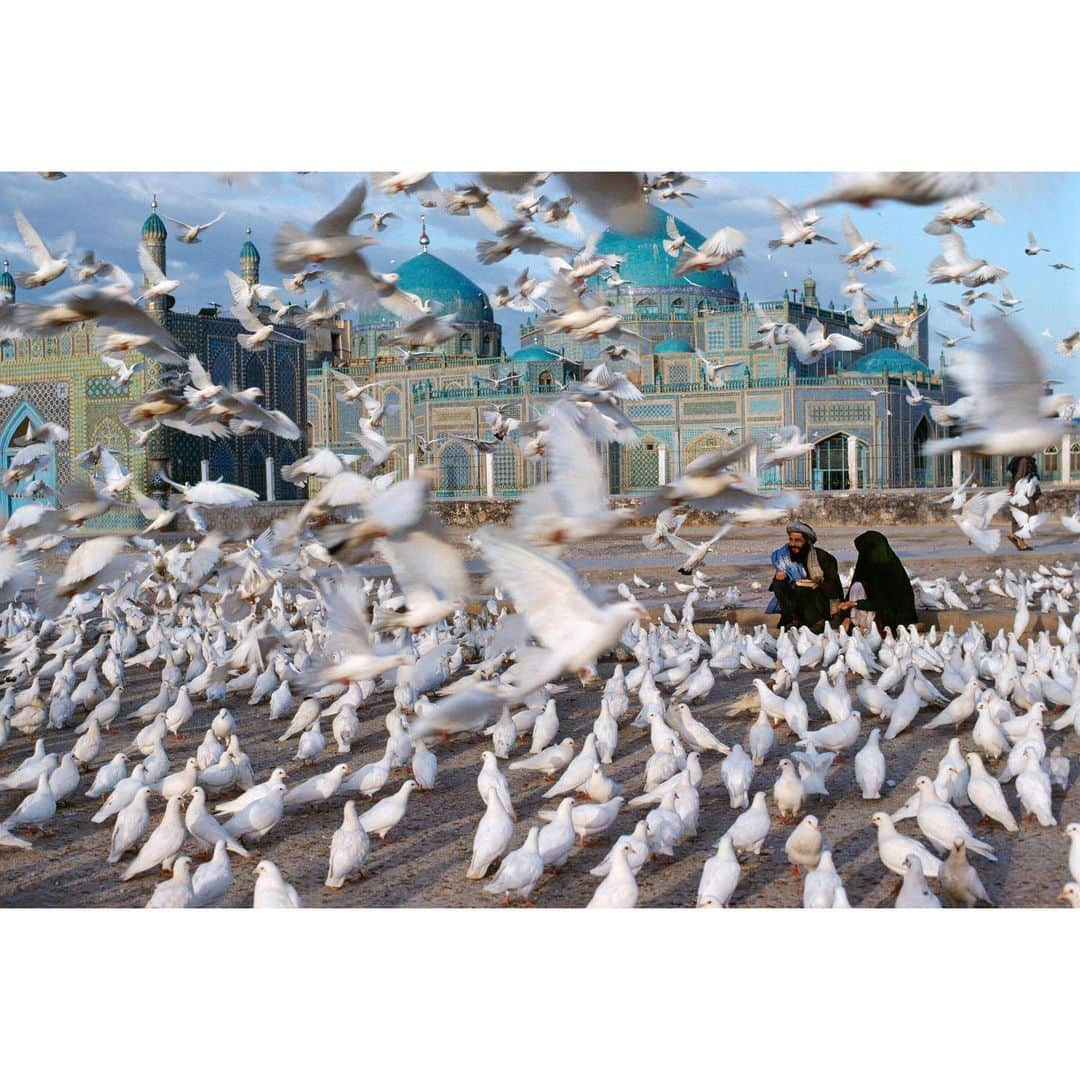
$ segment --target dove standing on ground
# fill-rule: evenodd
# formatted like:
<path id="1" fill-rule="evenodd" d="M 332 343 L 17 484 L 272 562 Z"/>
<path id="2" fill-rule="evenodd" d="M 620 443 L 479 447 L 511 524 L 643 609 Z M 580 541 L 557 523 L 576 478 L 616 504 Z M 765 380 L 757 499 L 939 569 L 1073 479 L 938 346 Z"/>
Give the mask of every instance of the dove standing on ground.
<path id="1" fill-rule="evenodd" d="M 771 828 L 771 820 L 766 804 L 766 793 L 760 790 L 755 795 L 750 807 L 737 817 L 724 835 L 730 837 L 735 850 L 740 853 L 748 852 L 757 855 L 761 854 L 763 843 Z"/>
<path id="2" fill-rule="evenodd" d="M 136 791 L 131 801 L 117 813 L 111 838 L 107 863 L 114 864 L 119 861 L 125 853 L 139 843 L 149 826 L 150 821 L 149 804 L 150 789 L 144 786 Z"/>
<path id="3" fill-rule="evenodd" d="M 409 796 L 417 787 L 416 780 L 406 780 L 396 793 L 377 802 L 360 817 L 360 824 L 368 834 L 377 834 L 384 842 L 388 833 L 405 817 Z"/>
<path id="4" fill-rule="evenodd" d="M 131 864 L 127 867 L 120 879 L 126 881 L 157 866 L 169 869 L 182 846 L 187 834 L 181 811 L 181 800 L 178 795 L 169 799 L 162 821 L 150 835 Z"/>
<path id="5" fill-rule="evenodd" d="M 539 852 L 538 839 L 540 830 L 539 826 L 532 826 L 523 845 L 505 856 L 494 879 L 483 887 L 485 892 L 496 895 L 502 894 L 504 904 L 509 904 L 511 895 L 515 895 L 521 900 L 527 902 L 543 871 L 543 862 Z"/>
<path id="6" fill-rule="evenodd" d="M 920 859 L 926 877 L 937 877 L 942 864 L 940 859 L 927 850 L 922 843 L 899 832 L 888 814 L 880 811 L 871 815 L 870 822 L 877 827 L 877 840 L 879 857 L 883 865 L 894 873 L 903 877 L 905 862 L 909 855 L 913 855 Z"/>
<path id="7" fill-rule="evenodd" d="M 635 875 L 628 862 L 628 857 L 633 851 L 632 845 L 628 843 L 617 845 L 612 854 L 612 863 L 608 873 L 597 887 L 592 897 L 586 906 L 590 908 L 632 908 L 636 906 L 639 892 Z"/>
<path id="8" fill-rule="evenodd" d="M 716 852 L 704 865 L 698 887 L 697 900 L 697 907 L 711 906 L 727 907 L 737 887 L 741 874 L 741 870 L 731 837 L 725 834 L 718 843 Z"/>
<path id="9" fill-rule="evenodd" d="M 813 815 L 806 815 L 791 833 L 785 844 L 785 852 L 792 867 L 793 874 L 798 877 L 799 867 L 813 869 L 818 866 L 823 848 L 823 838 L 817 817 Z"/>
<path id="10" fill-rule="evenodd" d="M 905 857 L 903 880 L 902 885 L 894 906 L 898 908 L 941 908 L 941 902 L 930 889 L 919 857 L 913 854 Z"/>
<path id="11" fill-rule="evenodd" d="M 363 876 L 363 865 L 370 853 L 370 841 L 357 813 L 355 801 L 349 799 L 344 806 L 343 824 L 334 832 L 331 842 L 328 872 L 325 884 L 328 888 L 339 889 L 353 876 Z"/>
<path id="12" fill-rule="evenodd" d="M 992 903 L 977 873 L 967 860 L 965 841 L 958 836 L 953 842 L 953 846 L 939 873 L 939 879 L 946 894 L 954 904 L 973 908 L 979 900 L 990 905 Z"/>
<path id="13" fill-rule="evenodd" d="M 465 876 L 470 879 L 481 879 L 486 875 L 491 864 L 501 857 L 508 849 L 513 836 L 514 824 L 503 804 L 497 790 L 489 787 L 485 799 L 486 809 L 478 824 L 473 841 L 472 858 Z"/>
<path id="14" fill-rule="evenodd" d="M 1004 826 L 1008 832 L 1018 832 L 1018 826 L 1014 816 L 1008 805 L 1000 783 L 986 769 L 981 757 L 977 753 L 969 752 L 966 756 L 970 773 L 967 789 L 967 794 L 971 803 L 979 809 L 984 819 L 990 819 Z"/>
<path id="15" fill-rule="evenodd" d="M 211 859 L 197 868 L 192 876 L 191 883 L 193 892 L 192 907 L 209 907 L 215 905 L 227 892 L 233 881 L 233 874 L 225 840 L 219 840 L 215 845 Z"/>
<path id="16" fill-rule="evenodd" d="M 253 908 L 286 908 L 297 909 L 301 907 L 299 896 L 295 888 L 285 880 L 277 866 L 269 860 L 262 860 L 255 869 L 256 877 L 253 898 Z"/>
<path id="17" fill-rule="evenodd" d="M 192 883 L 191 870 L 191 857 L 181 856 L 174 861 L 172 879 L 158 883 L 150 900 L 147 904 L 146 908 L 186 908 L 194 906 L 195 896 Z"/>
<path id="18" fill-rule="evenodd" d="M 886 778 L 886 760 L 879 746 L 880 730 L 876 728 L 871 731 L 864 747 L 855 755 L 854 764 L 856 782 L 864 800 L 880 799 L 881 790 Z"/>

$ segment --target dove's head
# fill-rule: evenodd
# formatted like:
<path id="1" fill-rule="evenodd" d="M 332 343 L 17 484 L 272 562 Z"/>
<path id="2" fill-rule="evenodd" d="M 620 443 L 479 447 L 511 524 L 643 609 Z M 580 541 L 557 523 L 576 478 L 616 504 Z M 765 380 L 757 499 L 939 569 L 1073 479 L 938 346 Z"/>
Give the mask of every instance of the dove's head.
<path id="1" fill-rule="evenodd" d="M 890 819 L 888 815 L 881 811 L 876 811 L 869 819 L 871 824 L 879 828 L 885 824 Z"/>
<path id="2" fill-rule="evenodd" d="M 1066 835 L 1074 839 L 1080 838 L 1080 822 L 1074 822 L 1068 824 L 1064 830 Z"/>

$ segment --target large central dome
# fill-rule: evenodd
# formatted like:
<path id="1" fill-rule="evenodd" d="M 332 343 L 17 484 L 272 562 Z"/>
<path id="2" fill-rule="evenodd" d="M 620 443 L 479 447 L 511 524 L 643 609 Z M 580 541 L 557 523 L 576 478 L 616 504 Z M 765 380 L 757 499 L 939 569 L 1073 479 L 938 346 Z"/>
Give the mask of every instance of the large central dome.
<path id="1" fill-rule="evenodd" d="M 440 315 L 456 314 L 459 321 L 465 323 L 493 322 L 493 312 L 486 293 L 466 276 L 444 261 L 425 250 L 398 266 L 398 287 L 404 291 L 416 294 L 423 300 L 429 300 L 441 305 L 436 312 Z M 360 324 L 393 323 L 399 321 L 393 313 L 381 307 L 377 310 L 365 313 L 360 316 Z"/>
<path id="2" fill-rule="evenodd" d="M 642 234 L 625 234 L 609 228 L 600 237 L 597 246 L 598 253 L 624 255 L 624 260 L 619 269 L 619 274 L 632 286 L 650 288 L 687 288 L 688 282 L 705 289 L 721 291 L 728 294 L 731 302 L 737 302 L 739 298 L 736 283 L 732 275 L 723 271 L 695 272 L 685 276 L 676 277 L 673 272 L 677 261 L 664 250 L 663 241 L 667 239 L 667 222 L 671 216 L 650 203 L 648 208 L 646 229 Z M 699 247 L 706 239 L 700 232 L 678 218 L 673 218 L 678 229 L 693 247 Z M 596 285 L 601 288 L 604 283 L 597 278 Z"/>

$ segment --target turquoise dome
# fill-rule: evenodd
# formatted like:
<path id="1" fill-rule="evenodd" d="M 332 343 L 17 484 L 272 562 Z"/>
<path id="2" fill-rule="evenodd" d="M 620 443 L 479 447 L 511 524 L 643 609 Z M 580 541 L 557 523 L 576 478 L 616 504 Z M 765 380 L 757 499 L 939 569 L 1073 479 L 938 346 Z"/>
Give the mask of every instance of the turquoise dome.
<path id="1" fill-rule="evenodd" d="M 672 337 L 664 340 L 657 344 L 653 350 L 653 354 L 678 353 L 693 353 L 694 349 L 690 342 L 684 339 Z"/>
<path id="2" fill-rule="evenodd" d="M 258 250 L 250 240 L 246 240 L 241 249 L 240 255 L 241 261 L 248 260 L 260 261 L 260 255 Z"/>
<path id="3" fill-rule="evenodd" d="M 167 231 L 163 221 L 156 212 L 156 199 L 153 204 L 154 208 L 143 224 L 141 232 L 143 240 L 163 240 L 167 239 Z"/>
<path id="4" fill-rule="evenodd" d="M 600 237 L 596 250 L 602 254 L 617 254 L 625 257 L 617 273 L 633 287 L 664 287 L 690 289 L 688 282 L 706 289 L 721 290 L 730 294 L 730 303 L 738 302 L 739 296 L 734 278 L 727 272 L 716 270 L 692 273 L 683 277 L 674 277 L 673 272 L 677 260 L 665 252 L 662 242 L 668 238 L 666 228 L 670 215 L 650 204 L 648 208 L 646 229 L 641 235 L 625 234 L 609 228 Z M 700 246 L 706 239 L 701 233 L 678 218 L 673 218 L 678 230 L 694 248 Z M 603 287 L 603 281 L 598 278 L 594 280 L 594 287 Z"/>
<path id="5" fill-rule="evenodd" d="M 882 374 L 886 371 L 895 374 L 915 372 L 929 372 L 929 367 L 925 362 L 900 350 L 893 348 L 883 348 L 858 358 L 847 370 L 854 373 L 867 374 Z"/>
<path id="6" fill-rule="evenodd" d="M 517 362 L 543 362 L 561 358 L 561 354 L 556 351 L 540 345 L 534 345 L 519 349 L 513 353 L 510 359 Z"/>
<path id="7" fill-rule="evenodd" d="M 494 322 L 492 309 L 486 293 L 470 279 L 450 265 L 427 251 L 423 251 L 399 266 L 397 286 L 404 291 L 416 294 L 423 300 L 435 301 L 442 306 L 437 310 L 438 315 L 455 314 L 459 321 L 466 323 Z M 393 313 L 381 308 L 361 315 L 360 324 L 394 323 L 399 321 Z"/>

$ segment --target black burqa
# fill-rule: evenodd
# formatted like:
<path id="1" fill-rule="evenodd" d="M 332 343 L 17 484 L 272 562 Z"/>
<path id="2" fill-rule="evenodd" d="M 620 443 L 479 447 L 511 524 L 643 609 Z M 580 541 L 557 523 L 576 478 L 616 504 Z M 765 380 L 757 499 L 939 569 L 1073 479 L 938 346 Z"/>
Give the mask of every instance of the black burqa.
<path id="1" fill-rule="evenodd" d="M 905 569 L 883 534 L 875 531 L 869 531 L 857 536 L 854 542 L 859 555 L 851 582 L 861 582 L 867 597 L 857 602 L 858 609 L 875 612 L 877 625 L 883 629 L 910 625 L 917 622 L 913 589 Z"/>

